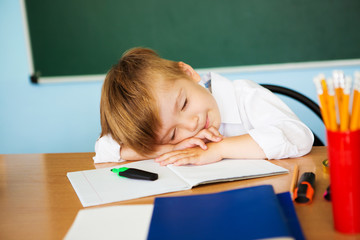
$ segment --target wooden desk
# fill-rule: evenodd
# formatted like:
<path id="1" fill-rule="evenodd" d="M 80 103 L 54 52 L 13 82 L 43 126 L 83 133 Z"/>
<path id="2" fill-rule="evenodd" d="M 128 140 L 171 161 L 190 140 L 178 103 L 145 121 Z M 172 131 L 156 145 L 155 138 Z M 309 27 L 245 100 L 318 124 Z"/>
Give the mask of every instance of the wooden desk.
<path id="1" fill-rule="evenodd" d="M 36 154 L 14 155 L 0 155 L 0 239 L 62 239 L 72 224 L 78 211 L 83 208 L 76 194 L 66 176 L 66 172 L 85 170 L 94 168 L 92 157 L 94 153 L 70 153 L 66 154 Z M 196 187 L 194 189 L 162 195 L 163 196 L 175 196 L 192 194 L 209 193 L 264 184 L 272 184 L 277 192 L 289 191 L 294 163 L 298 163 L 300 171 L 299 176 L 306 171 L 312 171 L 316 173 L 316 194 L 312 204 L 303 206 L 295 205 L 298 216 L 307 239 L 360 239 L 360 235 L 346 235 L 335 232 L 333 228 L 331 208 L 331 204 L 323 199 L 323 194 L 329 183 L 329 175 L 323 171 L 321 163 L 327 156 L 326 147 L 314 147 L 311 153 L 306 156 L 300 158 L 284 160 L 273 160 L 272 162 L 290 170 L 290 174 L 224 183 L 214 184 Z M 134 200 L 109 204 L 103 206 L 126 204 L 146 204 L 153 203 L 154 196 Z M 108 163 L 96 167 L 109 167 Z"/>

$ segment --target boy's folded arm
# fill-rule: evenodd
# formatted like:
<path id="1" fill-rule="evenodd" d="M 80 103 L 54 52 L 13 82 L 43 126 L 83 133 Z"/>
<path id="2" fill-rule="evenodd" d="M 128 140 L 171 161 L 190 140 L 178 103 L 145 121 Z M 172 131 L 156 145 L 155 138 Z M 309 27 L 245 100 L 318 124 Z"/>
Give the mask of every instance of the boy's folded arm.
<path id="1" fill-rule="evenodd" d="M 123 145 L 120 146 L 115 140 L 113 140 L 111 136 L 107 135 L 100 138 L 96 141 L 95 147 L 95 151 L 96 155 L 93 157 L 94 163 L 117 162 L 137 160 L 142 160 L 154 158 L 164 153 L 171 151 L 175 147 L 169 144 L 163 145 L 159 145 L 156 147 L 156 151 L 149 155 L 145 156 L 138 153 L 130 147 Z"/>
<path id="2" fill-rule="evenodd" d="M 263 159 L 265 158 L 265 154 L 260 147 L 247 133 L 243 135 L 229 137 L 225 138 L 218 142 L 211 142 L 207 144 L 207 149 L 203 149 L 199 147 L 187 148 L 188 149 L 177 150 L 164 154 L 155 160 L 162 165 L 174 164 L 175 165 L 188 165 L 186 164 L 200 165 L 207 164 L 219 161 L 225 158 L 242 158 Z"/>
<path id="3" fill-rule="evenodd" d="M 288 121 L 283 121 L 276 124 L 255 128 L 249 131 L 249 135 L 258 143 L 265 153 L 268 159 L 278 159 L 295 157 L 299 157 L 309 153 L 311 149 L 313 144 L 314 138 L 313 134 L 309 128 L 305 126 L 302 122 L 298 121 L 286 120 Z"/>
<path id="4" fill-rule="evenodd" d="M 211 147 L 217 148 L 217 151 L 221 153 L 222 158 L 240 158 L 245 159 L 243 158 L 250 159 L 265 159 L 266 155 L 263 150 L 252 137 L 248 134 L 243 134 L 245 135 L 241 135 L 230 137 L 224 138 L 221 142 L 211 145 L 209 145 L 209 149 Z"/>
<path id="5" fill-rule="evenodd" d="M 249 134 L 252 138 L 264 151 L 268 159 L 279 159 L 302 156 L 306 154 L 311 150 L 314 138 L 311 131 L 292 111 L 289 107 L 276 96 L 273 94 L 268 92 L 269 96 L 262 98 L 265 93 L 261 95 L 256 95 L 257 99 L 257 105 L 254 104 L 251 98 L 248 99 L 247 112 L 253 128 L 249 129 Z M 267 109 L 264 111 L 250 111 L 249 108 L 255 109 L 261 105 L 261 109 Z"/>
<path id="6" fill-rule="evenodd" d="M 277 159 L 293 157 L 299 157 L 306 154 L 311 150 L 314 138 L 311 131 L 294 113 L 280 98 L 268 90 L 253 83 L 249 92 L 251 92 L 242 99 L 244 102 L 244 108 L 240 109 L 240 110 L 249 123 L 249 134 L 252 138 L 264 151 L 268 159 Z"/>
<path id="7" fill-rule="evenodd" d="M 156 158 L 166 153 L 178 150 L 180 150 L 197 146 L 201 147 L 202 149 L 206 149 L 207 147 L 203 139 L 202 139 L 195 137 L 192 137 L 185 139 L 177 144 L 160 144 L 156 145 L 155 149 L 156 150 L 149 155 L 145 156 L 144 156 L 138 153 L 131 148 L 123 145 L 121 147 L 120 154 L 122 159 L 127 160 L 140 160 Z M 220 141 L 222 139 L 220 138 L 216 140 Z"/>
<path id="8" fill-rule="evenodd" d="M 120 154 L 122 159 L 131 161 L 135 160 L 139 160 L 152 159 L 158 157 L 158 156 L 171 151 L 174 149 L 174 145 L 168 144 L 161 144 L 163 145 L 158 145 L 155 147 L 155 151 L 148 155 L 141 155 L 131 148 L 127 146 L 122 145 L 120 152 Z"/>
<path id="9" fill-rule="evenodd" d="M 225 138 L 221 141 L 217 143 L 211 143 L 207 145 L 209 149 L 215 147 L 217 152 L 221 153 L 222 158 L 243 158 L 274 159 L 278 159 L 302 156 L 310 152 L 314 138 L 312 132 L 302 123 L 297 121 L 293 122 L 291 121 L 285 121 L 277 125 L 269 125 L 262 128 L 257 128 L 250 130 L 248 134 L 241 135 Z"/>
<path id="10" fill-rule="evenodd" d="M 193 137 L 185 139 L 177 144 L 160 144 L 155 147 L 155 151 L 149 155 L 145 156 L 138 153 L 130 147 L 123 145 L 120 146 L 110 135 L 105 135 L 98 139 L 95 144 L 95 151 L 96 155 L 93 157 L 94 163 L 117 162 L 121 162 L 125 160 L 130 160 L 128 161 L 137 160 L 143 160 L 148 159 L 155 158 L 163 154 L 170 152 L 174 150 L 179 150 L 196 146 L 206 149 L 206 145 L 203 139 L 197 137 Z M 216 138 L 215 141 L 219 141 L 223 138 L 216 136 L 212 135 L 207 137 L 207 141 L 212 138 Z"/>

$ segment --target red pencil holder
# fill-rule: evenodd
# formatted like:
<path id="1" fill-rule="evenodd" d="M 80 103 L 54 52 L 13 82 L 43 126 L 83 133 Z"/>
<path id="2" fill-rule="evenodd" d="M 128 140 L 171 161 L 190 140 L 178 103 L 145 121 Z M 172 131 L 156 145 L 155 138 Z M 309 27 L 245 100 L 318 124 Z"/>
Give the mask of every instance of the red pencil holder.
<path id="1" fill-rule="evenodd" d="M 331 197 L 335 230 L 344 233 L 360 233 L 360 130 L 355 131 L 339 132 L 327 131 L 328 155 L 329 159 L 330 175 Z"/>

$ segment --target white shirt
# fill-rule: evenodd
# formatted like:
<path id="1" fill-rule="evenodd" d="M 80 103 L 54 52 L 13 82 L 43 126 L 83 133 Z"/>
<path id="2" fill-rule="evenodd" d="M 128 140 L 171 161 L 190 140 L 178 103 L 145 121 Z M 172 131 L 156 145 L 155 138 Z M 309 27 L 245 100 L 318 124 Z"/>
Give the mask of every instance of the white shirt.
<path id="1" fill-rule="evenodd" d="M 210 88 L 219 108 L 221 117 L 221 125 L 219 129 L 220 133 L 226 137 L 248 134 L 259 144 L 268 159 L 278 159 L 302 156 L 310 152 L 314 141 L 314 137 L 310 129 L 303 123 L 298 118 L 283 101 L 280 100 L 275 94 L 256 83 L 248 80 L 237 80 L 231 81 L 215 73 L 210 73 L 202 78 L 200 84 Z M 121 162 L 120 151 L 120 145 L 109 135 L 100 138 L 96 141 L 95 148 L 96 156 L 93 158 L 95 163 L 110 162 Z"/>

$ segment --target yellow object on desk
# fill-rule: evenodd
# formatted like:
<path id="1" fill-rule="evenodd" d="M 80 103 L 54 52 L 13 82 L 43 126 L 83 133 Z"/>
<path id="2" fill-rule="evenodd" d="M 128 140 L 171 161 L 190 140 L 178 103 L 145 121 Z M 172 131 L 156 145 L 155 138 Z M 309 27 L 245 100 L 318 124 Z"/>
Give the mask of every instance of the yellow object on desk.
<path id="1" fill-rule="evenodd" d="M 329 164 L 328 159 L 326 159 L 322 161 L 323 169 L 324 172 L 329 173 Z"/>
<path id="2" fill-rule="evenodd" d="M 298 164 L 295 164 L 294 167 L 293 174 L 291 182 L 290 189 L 291 198 L 293 199 L 293 197 L 294 191 L 297 185 L 299 170 Z"/>

